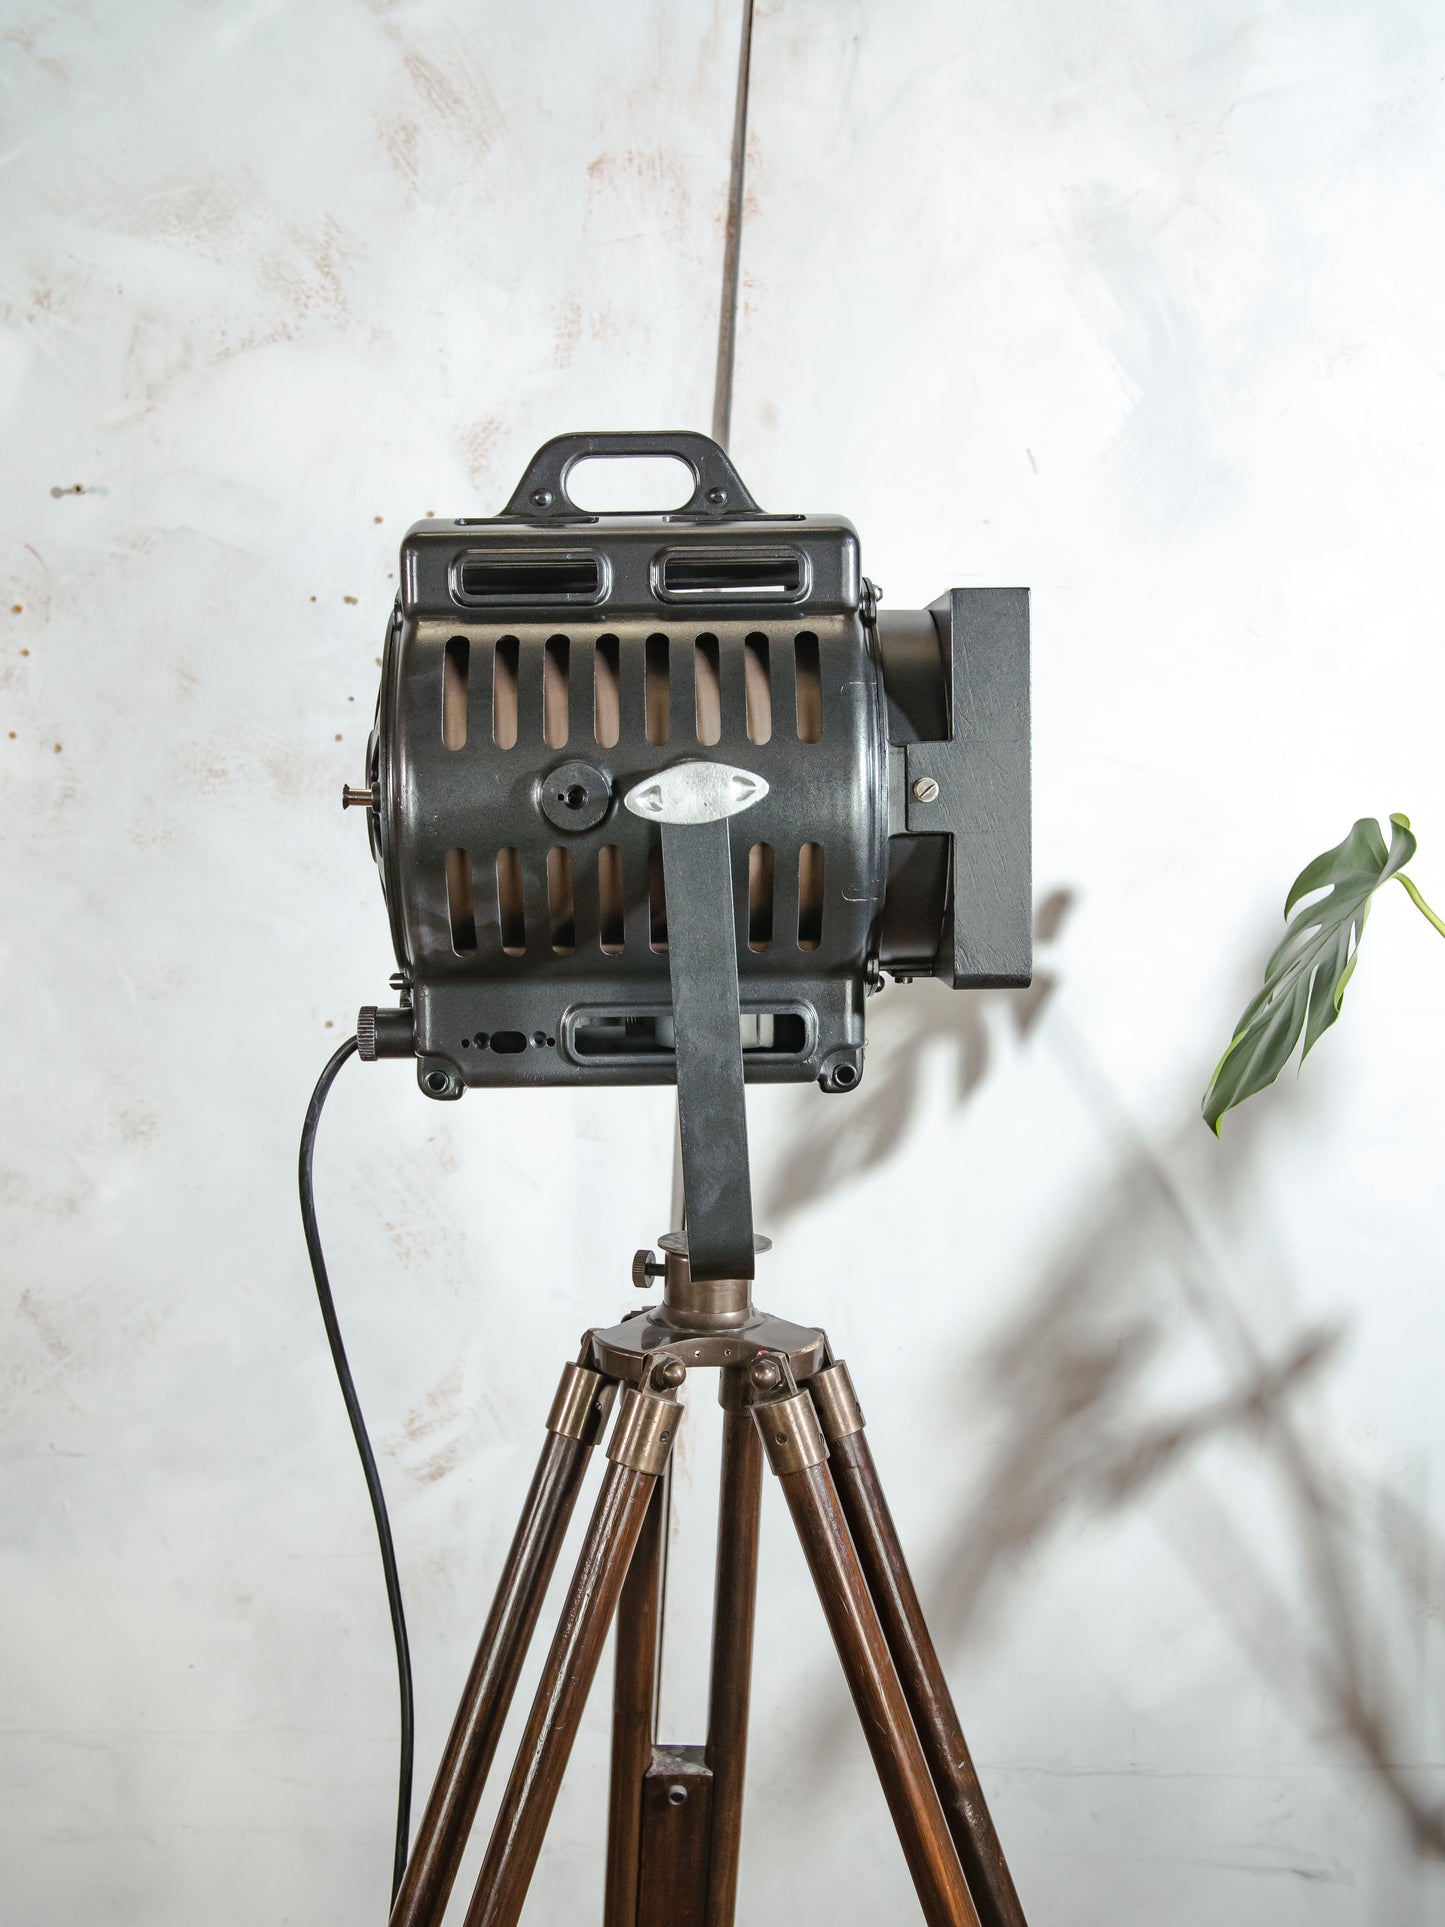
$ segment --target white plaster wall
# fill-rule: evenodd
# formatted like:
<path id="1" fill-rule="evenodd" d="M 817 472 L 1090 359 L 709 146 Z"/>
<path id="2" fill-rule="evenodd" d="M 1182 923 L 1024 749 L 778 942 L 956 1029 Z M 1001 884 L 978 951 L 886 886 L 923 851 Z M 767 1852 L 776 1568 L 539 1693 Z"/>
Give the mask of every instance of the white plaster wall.
<path id="1" fill-rule="evenodd" d="M 849 512 L 890 602 L 915 605 L 955 581 L 1033 585 L 1040 984 L 1030 997 L 890 990 L 873 1006 L 869 1073 L 856 1099 L 756 1092 L 751 1107 L 771 1304 L 827 1323 L 850 1361 L 1023 1895 L 1036 1922 L 1422 1927 L 1442 1914 L 1439 1099 L 1445 951 L 1401 896 L 1378 907 L 1341 1027 L 1213 1145 L 1197 1097 L 1272 940 L 1287 880 L 1359 813 L 1414 815 L 1425 893 L 1445 898 L 1445 794 L 1440 773 L 1442 27 L 1429 4 L 1142 5 L 758 0 L 734 455 L 763 502 Z M 394 1763 L 392 1663 L 368 1514 L 311 1298 L 292 1197 L 295 1130 L 318 1064 L 391 967 L 363 834 L 334 797 L 358 772 L 398 534 L 416 514 L 496 507 L 536 442 L 566 426 L 708 425 L 738 16 L 729 3 L 61 7 L 6 7 L 0 355 L 6 434 L 1 750 L 6 951 L 0 1900 L 24 1926 L 382 1918 Z M 420 1781 L 437 1752 L 564 1350 L 625 1302 L 624 1261 L 666 1218 L 672 1117 L 664 1092 L 423 1104 L 402 1068 L 347 1068 L 320 1142 L 320 1209 L 350 1345 L 391 1495 L 418 1667 Z M 793 1917 L 851 1927 L 912 1917 L 905 1876 L 796 1553 L 771 1505 L 742 1920 L 810 1865 Z M 670 1737 L 697 1737 L 713 1418 L 705 1395 L 683 1436 L 667 1688 Z M 606 1771 L 603 1705 L 586 1726 L 527 1918 L 595 1919 Z"/>

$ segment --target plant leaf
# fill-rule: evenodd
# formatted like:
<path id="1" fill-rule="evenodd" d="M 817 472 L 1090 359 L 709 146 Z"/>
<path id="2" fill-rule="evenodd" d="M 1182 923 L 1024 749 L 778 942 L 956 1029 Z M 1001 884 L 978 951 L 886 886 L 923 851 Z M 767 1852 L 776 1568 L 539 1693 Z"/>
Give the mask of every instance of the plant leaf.
<path id="1" fill-rule="evenodd" d="M 1267 963 L 1264 986 L 1242 1013 L 1230 1044 L 1213 1075 L 1202 1105 L 1204 1120 L 1218 1136 L 1224 1114 L 1274 1081 L 1304 1034 L 1301 1062 L 1339 1015 L 1344 991 L 1354 970 L 1358 946 L 1374 892 L 1398 872 L 1416 851 L 1416 841 L 1405 816 L 1391 816 L 1391 839 L 1388 851 L 1376 819 L 1358 819 L 1343 842 L 1309 862 L 1292 884 L 1285 903 L 1286 934 Z"/>

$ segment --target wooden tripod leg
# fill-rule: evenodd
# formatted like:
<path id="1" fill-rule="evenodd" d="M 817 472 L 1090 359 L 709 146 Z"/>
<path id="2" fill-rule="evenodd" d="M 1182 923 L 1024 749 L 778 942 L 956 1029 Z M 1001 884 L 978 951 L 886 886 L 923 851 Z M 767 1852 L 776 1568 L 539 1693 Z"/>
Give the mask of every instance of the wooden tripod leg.
<path id="1" fill-rule="evenodd" d="M 1026 1927 L 1025 1917 L 903 1554 L 863 1428 L 864 1421 L 845 1366 L 840 1362 L 815 1375 L 808 1385 L 827 1441 L 837 1492 L 926 1758 L 983 1927 Z"/>
<path id="2" fill-rule="evenodd" d="M 614 1689 L 608 1843 L 603 1927 L 637 1927 L 644 1779 L 652 1763 L 661 1613 L 661 1581 L 668 1506 L 666 1473 L 656 1483 L 618 1604 Z"/>
<path id="3" fill-rule="evenodd" d="M 756 1403 L 753 1411 L 769 1458 L 785 1496 L 859 1715 L 928 1927 L 981 1927 L 834 1485 L 814 1407 L 805 1393 L 793 1393 Z"/>
<path id="4" fill-rule="evenodd" d="M 711 1839 L 709 1852 L 706 1927 L 734 1927 L 749 1712 L 761 1494 L 762 1450 L 756 1426 L 747 1410 L 734 1409 L 729 1395 L 741 1373 L 732 1367 L 723 1374 L 724 1417 L 706 1764 L 711 1772 Z"/>
<path id="5" fill-rule="evenodd" d="M 629 1388 L 624 1394 L 608 1453 L 609 1463 L 465 1921 L 465 1927 L 516 1927 L 603 1647 L 656 1483 L 669 1455 L 680 1411 L 674 1396 Z"/>
<path id="6" fill-rule="evenodd" d="M 535 1625 L 575 1503 L 588 1458 L 612 1403 L 613 1382 L 580 1365 L 567 1365 L 549 1417 L 547 1436 L 390 1917 L 390 1927 L 439 1927 L 445 1910 Z"/>

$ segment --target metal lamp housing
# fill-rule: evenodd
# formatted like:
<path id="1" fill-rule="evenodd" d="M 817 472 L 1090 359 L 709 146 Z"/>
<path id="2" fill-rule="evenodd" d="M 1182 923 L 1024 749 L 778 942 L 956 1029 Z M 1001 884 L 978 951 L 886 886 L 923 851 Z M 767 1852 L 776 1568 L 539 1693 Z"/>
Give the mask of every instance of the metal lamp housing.
<path id="1" fill-rule="evenodd" d="M 660 829 L 622 799 L 680 762 L 716 763 L 759 779 L 729 829 L 745 1077 L 754 1082 L 816 1081 L 830 1091 L 856 1088 L 863 1071 L 865 997 L 882 976 L 934 975 L 959 986 L 1029 981 L 1028 592 L 956 588 L 926 611 L 883 612 L 862 575 L 857 531 L 840 515 L 767 515 L 755 505 L 721 449 L 701 435 L 562 436 L 539 451 L 502 516 L 417 522 L 402 541 L 399 598 L 387 632 L 366 799 L 423 1091 L 446 1099 L 470 1086 L 665 1083 L 675 1078 Z M 697 479 L 692 500 L 673 514 L 597 516 L 579 511 L 566 493 L 567 472 L 583 455 L 677 454 Z"/>

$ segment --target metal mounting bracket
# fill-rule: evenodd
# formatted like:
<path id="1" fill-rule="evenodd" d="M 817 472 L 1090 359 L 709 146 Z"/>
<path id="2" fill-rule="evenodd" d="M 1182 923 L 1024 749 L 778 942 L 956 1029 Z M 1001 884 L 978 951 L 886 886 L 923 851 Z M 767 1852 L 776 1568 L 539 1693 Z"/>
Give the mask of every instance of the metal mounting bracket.
<path id="1" fill-rule="evenodd" d="M 690 761 L 638 784 L 625 800 L 629 810 L 660 821 L 670 984 L 675 1027 L 680 1132 L 690 1271 L 693 1280 L 752 1279 L 755 1268 L 729 818 L 766 793 L 766 783 L 747 772 Z"/>

